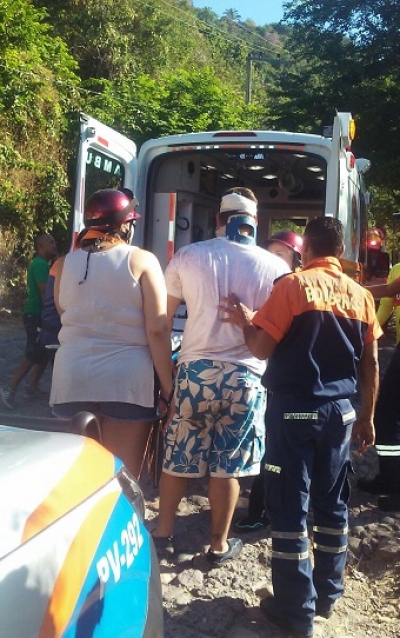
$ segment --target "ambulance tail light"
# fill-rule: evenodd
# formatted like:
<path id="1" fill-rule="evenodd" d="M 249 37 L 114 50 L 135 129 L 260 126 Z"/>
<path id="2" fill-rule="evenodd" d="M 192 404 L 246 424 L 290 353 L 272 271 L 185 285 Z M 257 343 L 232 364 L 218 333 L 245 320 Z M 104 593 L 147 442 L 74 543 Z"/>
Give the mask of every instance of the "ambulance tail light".
<path id="1" fill-rule="evenodd" d="M 384 248 L 385 244 L 385 236 L 382 230 L 377 228 L 373 228 L 368 231 L 367 244 L 368 249 L 376 250 L 380 250 Z"/>

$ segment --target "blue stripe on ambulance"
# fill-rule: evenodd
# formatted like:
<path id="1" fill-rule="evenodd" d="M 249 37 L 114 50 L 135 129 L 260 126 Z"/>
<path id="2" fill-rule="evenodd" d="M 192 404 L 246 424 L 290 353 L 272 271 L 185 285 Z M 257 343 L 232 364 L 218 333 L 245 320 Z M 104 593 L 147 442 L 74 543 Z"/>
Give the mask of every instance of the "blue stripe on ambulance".
<path id="1" fill-rule="evenodd" d="M 61 638 L 108 638 L 113 635 L 129 638 L 137 638 L 142 637 L 146 623 L 148 607 L 148 592 L 151 569 L 149 540 L 142 521 L 124 495 L 120 494 L 101 538 L 81 591 L 69 626 L 63 634 Z M 127 608 L 132 610 L 131 614 L 126 613 Z"/>

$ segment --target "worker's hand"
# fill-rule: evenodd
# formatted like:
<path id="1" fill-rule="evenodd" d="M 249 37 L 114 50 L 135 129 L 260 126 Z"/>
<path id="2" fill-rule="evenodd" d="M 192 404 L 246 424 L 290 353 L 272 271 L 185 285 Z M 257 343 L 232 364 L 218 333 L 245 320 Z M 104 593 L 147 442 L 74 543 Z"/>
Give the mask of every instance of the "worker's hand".
<path id="1" fill-rule="evenodd" d="M 362 454 L 370 447 L 374 445 L 375 439 L 375 430 L 373 422 L 371 419 L 367 419 L 360 416 L 356 419 L 353 425 L 352 436 L 352 442 L 358 446 L 358 453 Z"/>
<path id="2" fill-rule="evenodd" d="M 221 303 L 218 307 L 218 310 L 226 314 L 227 316 L 221 319 L 222 322 L 231 323 L 243 329 L 252 324 L 252 319 L 255 313 L 248 308 L 231 292 L 227 297 L 222 297 Z"/>

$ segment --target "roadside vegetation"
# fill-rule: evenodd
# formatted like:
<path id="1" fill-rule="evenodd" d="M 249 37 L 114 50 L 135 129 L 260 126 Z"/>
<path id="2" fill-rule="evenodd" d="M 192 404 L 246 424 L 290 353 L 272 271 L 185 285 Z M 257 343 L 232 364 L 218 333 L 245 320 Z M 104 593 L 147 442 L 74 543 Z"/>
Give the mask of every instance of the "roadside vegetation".
<path id="1" fill-rule="evenodd" d="M 205 130 L 244 128 L 298 130 L 321 133 L 323 126 L 331 124 L 336 110 L 350 110 L 357 122 L 355 155 L 371 159 L 372 167 L 367 176 L 372 197 L 371 223 L 387 230 L 389 251 L 398 244 L 400 232 L 392 215 L 400 210 L 400 123 L 397 112 L 400 101 L 400 49 L 397 38 L 400 27 L 400 1 L 323 0 L 315 4 L 305 0 L 286 1 L 283 23 L 260 25 L 243 20 L 234 8 L 220 17 L 209 8 L 196 10 L 190 0 L 120 0 L 117 5 L 111 0 L 0 0 L 0 278 L 0 295 L 16 290 L 22 281 L 26 263 L 31 254 L 33 236 L 40 231 L 52 231 L 62 249 L 68 248 L 67 229 L 74 182 L 74 163 L 81 110 L 97 118 L 141 144 L 146 139 L 167 134 Z M 249 84 L 249 54 L 252 58 Z"/>

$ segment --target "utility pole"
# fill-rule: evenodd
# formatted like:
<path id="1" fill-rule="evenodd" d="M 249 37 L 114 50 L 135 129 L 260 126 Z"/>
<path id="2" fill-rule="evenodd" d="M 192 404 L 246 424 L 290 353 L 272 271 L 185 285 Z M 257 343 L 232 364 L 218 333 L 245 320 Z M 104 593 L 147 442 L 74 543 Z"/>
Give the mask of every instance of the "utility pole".
<path id="1" fill-rule="evenodd" d="M 279 53 L 276 58 L 271 58 L 268 54 L 260 53 L 249 53 L 247 57 L 247 72 L 246 95 L 246 103 L 250 105 L 251 101 L 252 74 L 252 70 L 253 61 L 262 62 L 269 62 L 272 64 L 278 62 L 279 64 L 282 63 Z"/>

